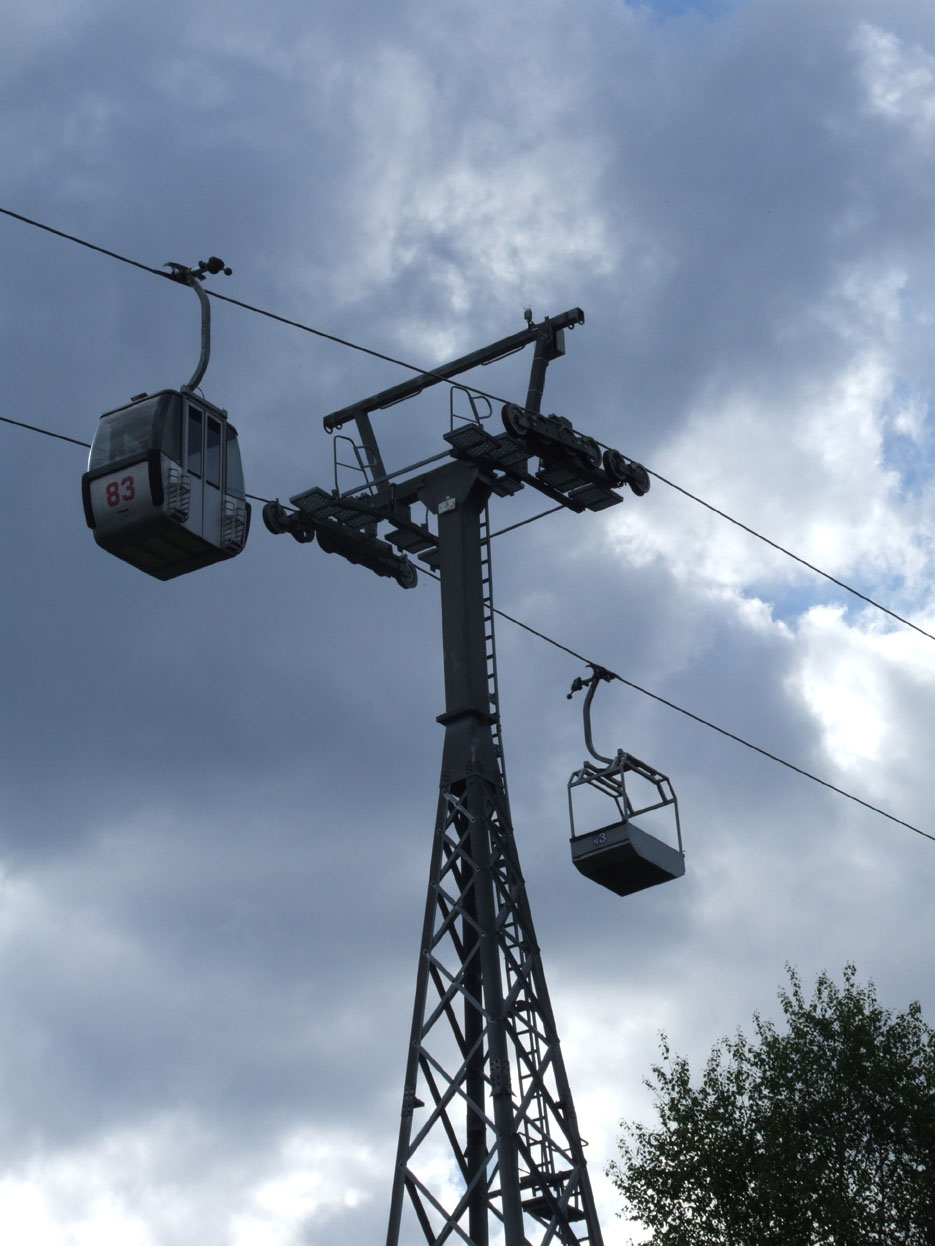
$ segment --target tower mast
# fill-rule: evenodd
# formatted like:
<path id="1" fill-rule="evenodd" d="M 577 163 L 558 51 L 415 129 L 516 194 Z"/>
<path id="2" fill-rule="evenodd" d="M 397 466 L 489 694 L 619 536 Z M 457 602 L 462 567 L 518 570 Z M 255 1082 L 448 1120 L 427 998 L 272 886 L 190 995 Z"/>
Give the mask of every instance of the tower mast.
<path id="1" fill-rule="evenodd" d="M 488 663 L 493 615 L 486 543 L 488 486 L 476 465 L 459 461 L 435 472 L 421 497 L 438 516 L 438 567 L 441 585 L 446 707 L 439 720 L 445 728 L 439 799 L 420 952 L 386 1246 L 398 1246 L 404 1206 L 408 1203 L 428 1242 L 460 1241 L 488 1246 L 491 1229 L 500 1224 L 508 1246 L 551 1241 L 601 1246 L 602 1242 L 572 1100 L 515 843 L 498 739 L 495 735 L 496 673 Z M 445 1161 L 455 1180 L 437 1181 L 438 1159 Z"/>
<path id="2" fill-rule="evenodd" d="M 359 435 L 353 451 L 363 483 L 342 493 L 337 486 L 338 450 L 334 491 L 314 488 L 291 498 L 294 513 L 274 501 L 263 508 L 266 527 L 334 552 L 411 588 L 418 577 L 409 553 L 437 571 L 440 582 L 445 685 L 444 747 L 386 1243 L 411 1246 L 416 1225 L 426 1243 L 463 1242 L 473 1246 L 603 1246 L 585 1159 L 514 837 L 500 737 L 488 507 L 490 496 L 509 497 L 528 485 L 574 511 L 597 510 L 619 503 L 623 484 L 640 496 L 650 485 L 644 468 L 576 431 L 568 420 L 540 413 L 547 364 L 564 353 L 564 330 L 585 321 L 576 308 L 535 325 L 527 310 L 527 329 L 324 417 L 329 433 L 353 421 Z M 369 415 L 478 365 L 492 362 L 533 343 L 535 348 L 525 406 L 503 406 L 504 434 L 488 433 L 474 397 L 469 397 L 473 417 L 455 417 L 453 389 L 448 462 L 418 475 L 387 474 Z M 411 517 L 416 503 L 435 516 L 435 530 Z M 381 540 L 379 524 L 394 525 Z"/>

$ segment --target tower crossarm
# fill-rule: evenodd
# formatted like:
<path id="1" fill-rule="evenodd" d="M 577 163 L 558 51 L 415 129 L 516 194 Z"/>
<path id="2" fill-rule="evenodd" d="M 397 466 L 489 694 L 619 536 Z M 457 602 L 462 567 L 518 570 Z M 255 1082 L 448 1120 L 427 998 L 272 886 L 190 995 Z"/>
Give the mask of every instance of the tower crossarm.
<path id="1" fill-rule="evenodd" d="M 432 386 L 477 367 L 490 364 L 521 350 L 530 343 L 544 341 L 544 350 L 537 351 L 530 393 L 537 384 L 540 395 L 544 376 L 544 364 L 564 353 L 563 331 L 584 323 L 584 312 L 579 308 L 574 308 L 536 324 L 528 316 L 525 329 L 428 371 L 423 372 L 408 380 L 351 404 L 324 417 L 323 424 L 326 431 L 333 432 L 352 420 L 359 420 L 376 410 L 384 409 L 413 397 Z M 536 368 L 541 368 L 542 375 L 538 376 Z"/>

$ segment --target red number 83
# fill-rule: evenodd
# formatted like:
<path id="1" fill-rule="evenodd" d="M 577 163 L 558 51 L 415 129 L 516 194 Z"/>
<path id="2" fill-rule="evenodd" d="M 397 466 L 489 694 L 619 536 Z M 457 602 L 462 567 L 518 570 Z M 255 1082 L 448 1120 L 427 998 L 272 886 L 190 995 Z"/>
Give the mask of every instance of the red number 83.
<path id="1" fill-rule="evenodd" d="M 119 482 L 113 480 L 107 484 L 105 490 L 107 502 L 110 507 L 118 506 L 121 501 L 129 502 L 133 500 L 135 496 L 134 479 L 132 475 L 128 475 Z"/>

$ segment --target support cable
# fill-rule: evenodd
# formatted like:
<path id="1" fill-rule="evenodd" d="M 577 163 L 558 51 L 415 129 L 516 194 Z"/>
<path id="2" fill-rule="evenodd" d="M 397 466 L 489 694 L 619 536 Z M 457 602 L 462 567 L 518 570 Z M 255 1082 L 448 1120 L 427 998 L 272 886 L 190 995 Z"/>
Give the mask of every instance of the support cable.
<path id="1" fill-rule="evenodd" d="M 770 546 L 779 552 L 826 579 L 894 619 L 930 639 L 935 639 L 933 634 L 827 572 L 762 534 L 681 486 L 669 480 L 654 470 L 646 468 L 650 475 L 731 523 Z"/>
<path id="2" fill-rule="evenodd" d="M 205 292 L 211 297 L 232 304 L 250 312 L 416 373 L 431 377 L 497 403 L 506 402 L 502 397 L 472 386 L 443 377 L 429 369 L 416 366 L 390 355 L 245 302 L 211 289 Z M 843 581 L 818 567 L 655 471 L 647 468 L 650 475 L 740 528 L 796 562 L 897 621 L 929 639 L 935 640 L 935 635 Z M 162 278 L 174 280 L 170 274 L 1 206 L 0 213 L 34 227 Z M 509 527 L 491 535 L 499 536 Z"/>
<path id="3" fill-rule="evenodd" d="M 614 679 L 644 695 L 785 767 L 926 838 L 935 841 L 934 836 L 876 806 L 731 732 L 604 667 L 592 662 L 583 655 L 499 608 L 493 606 L 493 613 L 568 654 L 584 664 L 592 666 L 599 665 Z M 87 448 L 90 443 L 0 415 L 0 421 Z M 551 510 L 492 534 L 490 539 L 552 512 Z M 440 577 L 425 567 L 420 567 L 421 573 L 437 581 Z M 265 503 L 271 500 L 247 493 L 250 500 Z"/>
<path id="4" fill-rule="evenodd" d="M 612 671 L 607 671 L 610 677 L 664 705 L 671 709 L 800 775 L 854 802 L 875 813 L 908 829 L 925 838 L 935 842 L 935 836 L 839 787 L 724 728 L 696 714 Z M 495 613 L 568 654 L 591 666 L 597 665 L 568 647 L 522 621 L 495 607 Z"/>
<path id="5" fill-rule="evenodd" d="M 86 448 L 90 449 L 90 443 L 85 441 L 40 427 L 6 417 L 0 416 L 0 421 L 12 425 L 19 427 L 53 438 L 61 440 Z"/>
<path id="6" fill-rule="evenodd" d="M 90 450 L 91 443 L 40 427 L 6 417 L 0 415 L 0 422 L 23 428 L 52 438 L 58 439 Z M 257 502 L 265 503 L 270 500 L 247 492 L 244 497 Z"/>
<path id="7" fill-rule="evenodd" d="M 611 680 L 615 680 L 714 731 L 798 774 L 929 840 L 935 842 L 935 836 L 839 787 L 726 729 L 614 672 L 601 664 L 595 663 L 580 653 L 499 608 L 494 607 L 494 613 L 588 666 L 601 668 Z M 423 569 L 423 573 L 437 580 L 437 575 Z"/>

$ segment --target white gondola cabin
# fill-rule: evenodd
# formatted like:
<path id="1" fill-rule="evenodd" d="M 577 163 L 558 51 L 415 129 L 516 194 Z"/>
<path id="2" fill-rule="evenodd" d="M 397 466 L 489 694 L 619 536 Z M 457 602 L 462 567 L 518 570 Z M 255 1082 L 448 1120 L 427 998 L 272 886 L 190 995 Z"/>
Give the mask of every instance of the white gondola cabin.
<path id="1" fill-rule="evenodd" d="M 99 422 L 81 485 L 85 517 L 98 546 L 163 582 L 239 554 L 246 543 L 250 519 L 236 430 L 229 423 L 225 412 L 184 389 L 137 396 L 129 405 L 104 414 Z"/>
<path id="2" fill-rule="evenodd" d="M 570 841 L 573 864 L 583 875 L 620 895 L 626 895 L 681 877 L 685 871 L 676 797 L 667 777 L 621 751 L 606 767 L 598 768 L 587 762 L 569 779 L 569 803 L 572 835 Z M 618 810 L 618 819 L 595 830 L 576 834 L 572 801 L 572 790 L 584 784 L 613 798 Z M 669 807 L 674 811 L 677 846 L 672 846 L 635 824 L 633 817 Z M 635 805 L 626 787 L 627 775 L 646 781 L 655 788 L 657 799 Z"/>
<path id="3" fill-rule="evenodd" d="M 612 758 L 597 754 L 593 746 L 590 715 L 593 698 L 599 682 L 613 680 L 613 675 L 599 667 L 592 667 L 592 676 L 575 680 L 570 695 L 584 687 L 588 688 L 584 706 L 585 744 L 598 765 L 586 760 L 580 769 L 573 773 L 568 784 L 571 853 L 573 864 L 584 876 L 620 895 L 626 895 L 681 877 L 685 871 L 677 798 L 668 777 L 620 749 Z M 573 792 L 583 786 L 613 800 L 617 815 L 615 821 L 582 834 L 576 829 Z M 635 824 L 634 818 L 652 814 L 669 808 L 674 816 L 675 846 L 668 843 Z"/>

